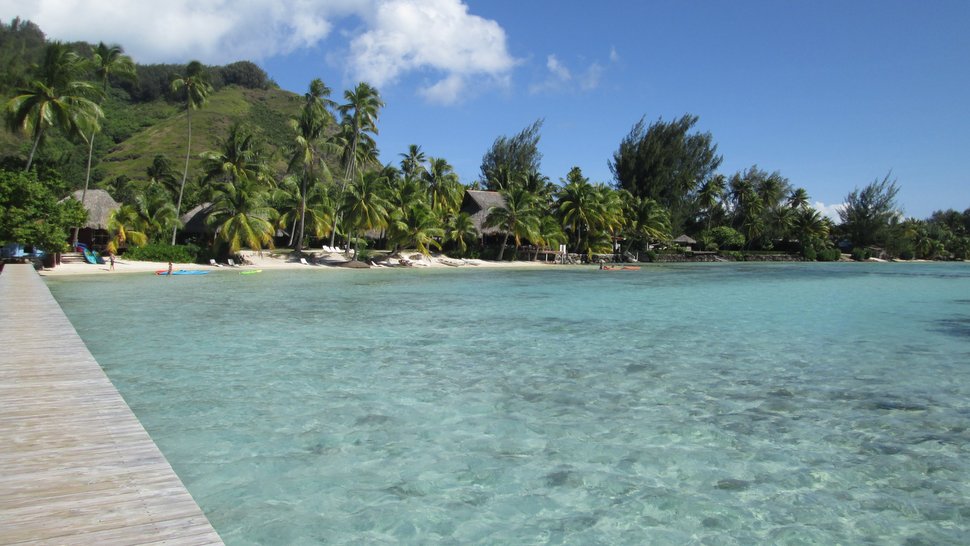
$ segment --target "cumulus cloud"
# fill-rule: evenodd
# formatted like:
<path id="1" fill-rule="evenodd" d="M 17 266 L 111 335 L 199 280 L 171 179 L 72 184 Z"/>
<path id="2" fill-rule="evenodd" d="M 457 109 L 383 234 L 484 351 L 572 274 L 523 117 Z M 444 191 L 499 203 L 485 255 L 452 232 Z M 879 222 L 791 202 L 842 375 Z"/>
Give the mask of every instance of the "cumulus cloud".
<path id="1" fill-rule="evenodd" d="M 610 62 L 615 63 L 619 62 L 620 58 L 621 57 L 619 55 L 615 47 L 611 47 L 609 58 Z"/>
<path id="2" fill-rule="evenodd" d="M 419 70 L 441 74 L 441 80 L 422 90 L 426 97 L 445 102 L 455 102 L 468 79 L 478 76 L 491 77 L 499 81 L 513 68 L 515 61 L 507 52 L 505 32 L 497 23 L 468 13 L 468 7 L 457 0 L 386 0 L 379 2 L 369 25 L 370 29 L 352 40 L 350 46 L 350 61 L 356 76 L 377 86 L 397 80 L 404 73 Z"/>
<path id="3" fill-rule="evenodd" d="M 836 222 L 840 222 L 840 219 L 838 211 L 844 207 L 845 203 L 831 204 L 826 204 L 817 200 L 813 206 L 821 214 Z"/>
<path id="4" fill-rule="evenodd" d="M 353 12 L 371 1 L 315 2 L 311 0 L 171 0 L 161 3 L 132 0 L 90 0 L 83 2 L 68 0 L 8 0 L 0 10 L 4 19 L 19 16 L 37 23 L 50 38 L 65 40 L 101 41 L 119 43 L 140 63 L 165 62 L 177 63 L 196 58 L 207 63 L 223 63 L 243 59 L 259 60 L 316 44 L 327 37 L 333 29 L 332 18 Z"/>
<path id="5" fill-rule="evenodd" d="M 553 92 L 578 89 L 585 92 L 590 91 L 597 88 L 605 70 L 603 66 L 597 62 L 593 62 L 578 72 L 573 77 L 573 73 L 554 53 L 547 56 L 546 71 L 543 78 L 529 86 L 530 93 L 535 94 L 546 92 Z"/>
<path id="6" fill-rule="evenodd" d="M 497 22 L 470 14 L 462 0 L 170 0 L 160 3 L 137 0 L 8 0 L 0 6 L 0 16 L 7 20 L 17 16 L 35 22 L 53 39 L 119 43 L 140 63 L 166 62 L 179 64 L 193 58 L 212 65 L 243 59 L 258 61 L 318 45 L 332 35 L 351 38 L 336 46 L 349 56 L 344 60 L 352 76 L 379 86 L 392 83 L 411 72 L 431 73 L 436 82 L 421 90 L 424 97 L 441 102 L 453 102 L 471 78 L 486 77 L 502 83 L 517 61 L 507 52 L 505 32 Z M 345 33 L 335 32 L 340 24 L 349 23 L 361 26 Z"/>

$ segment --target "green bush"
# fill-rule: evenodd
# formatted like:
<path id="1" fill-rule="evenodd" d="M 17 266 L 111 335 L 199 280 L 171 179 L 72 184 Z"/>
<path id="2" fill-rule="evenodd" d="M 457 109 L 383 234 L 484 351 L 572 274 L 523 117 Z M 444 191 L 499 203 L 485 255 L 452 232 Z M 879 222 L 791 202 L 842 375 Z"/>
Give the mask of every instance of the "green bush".
<path id="1" fill-rule="evenodd" d="M 869 253 L 866 249 L 858 247 L 852 248 L 851 255 L 852 259 L 856 261 L 864 261 L 870 257 Z"/>
<path id="2" fill-rule="evenodd" d="M 197 261 L 197 258 L 200 253 L 200 248 L 195 245 L 177 245 L 173 246 L 162 243 L 153 243 L 138 247 L 129 247 L 124 254 L 125 258 L 132 260 L 155 262 L 165 262 L 192 263 Z"/>
<path id="3" fill-rule="evenodd" d="M 817 251 L 817 260 L 827 262 L 839 261 L 841 258 L 841 251 L 837 248 L 825 248 Z"/>
<path id="4" fill-rule="evenodd" d="M 915 257 L 914 251 L 911 249 L 905 249 L 900 252 L 899 257 L 900 259 L 905 260 L 913 260 Z"/>
<path id="5" fill-rule="evenodd" d="M 817 260 L 817 252 L 814 246 L 806 245 L 802 250 L 802 255 L 805 260 L 809 261 L 813 261 Z"/>
<path id="6" fill-rule="evenodd" d="M 641 255 L 641 259 L 642 259 L 648 262 L 655 262 L 657 257 L 657 252 L 653 250 L 647 250 Z"/>

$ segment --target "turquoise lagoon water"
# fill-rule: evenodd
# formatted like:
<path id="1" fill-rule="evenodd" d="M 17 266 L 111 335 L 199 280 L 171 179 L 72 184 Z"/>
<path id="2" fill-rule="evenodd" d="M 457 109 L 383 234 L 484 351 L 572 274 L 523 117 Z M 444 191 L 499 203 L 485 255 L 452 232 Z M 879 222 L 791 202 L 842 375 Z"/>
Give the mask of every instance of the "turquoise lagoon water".
<path id="1" fill-rule="evenodd" d="M 601 272 L 583 266 L 535 270 L 460 270 L 283 271 L 245 277 L 225 270 L 201 277 L 161 278 L 147 274 L 48 279 L 49 285 L 79 332 L 228 544 L 469 544 L 970 544 L 970 266 L 963 264 L 713 264 L 645 267 L 639 272 Z"/>

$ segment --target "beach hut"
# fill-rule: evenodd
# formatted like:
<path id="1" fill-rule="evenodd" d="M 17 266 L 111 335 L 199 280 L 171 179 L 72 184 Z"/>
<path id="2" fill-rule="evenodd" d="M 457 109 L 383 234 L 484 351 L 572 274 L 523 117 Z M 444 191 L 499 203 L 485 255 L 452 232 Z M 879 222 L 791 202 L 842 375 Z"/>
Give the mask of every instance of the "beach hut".
<path id="1" fill-rule="evenodd" d="M 201 203 L 184 214 L 180 218 L 182 225 L 181 232 L 184 237 L 190 237 L 202 239 L 211 239 L 212 229 L 206 224 L 206 220 L 212 208 L 212 203 Z"/>
<path id="2" fill-rule="evenodd" d="M 103 248 L 109 240 L 108 223 L 112 212 L 120 208 L 120 204 L 114 200 L 108 192 L 102 189 L 89 189 L 84 196 L 83 205 L 88 213 L 88 221 L 79 229 L 77 242 L 84 244 L 93 249 Z M 77 190 L 68 197 L 82 202 L 82 190 Z"/>
<path id="3" fill-rule="evenodd" d="M 506 202 L 504 197 L 498 192 L 494 191 L 466 190 L 460 209 L 461 212 L 468 213 L 480 237 L 493 236 L 501 234 L 501 230 L 495 227 L 485 227 L 485 222 L 488 216 L 490 210 L 494 207 L 500 207 L 505 206 Z"/>
<path id="4" fill-rule="evenodd" d="M 683 234 L 672 240 L 674 243 L 680 246 L 688 247 L 693 250 L 697 246 L 698 242 L 685 234 Z"/>

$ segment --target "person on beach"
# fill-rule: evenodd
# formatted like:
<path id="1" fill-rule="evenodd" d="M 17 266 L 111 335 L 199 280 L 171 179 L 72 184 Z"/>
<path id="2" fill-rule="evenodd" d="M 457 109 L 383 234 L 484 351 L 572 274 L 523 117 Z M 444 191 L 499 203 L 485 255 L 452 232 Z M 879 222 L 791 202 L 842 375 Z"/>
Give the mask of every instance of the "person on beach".
<path id="1" fill-rule="evenodd" d="M 169 262 L 168 263 L 168 269 L 167 273 L 170 277 L 173 273 L 173 265 L 171 261 Z"/>
<path id="2" fill-rule="evenodd" d="M 114 272 L 115 268 L 115 257 L 113 252 L 109 251 L 109 265 L 110 263 L 109 270 Z"/>

